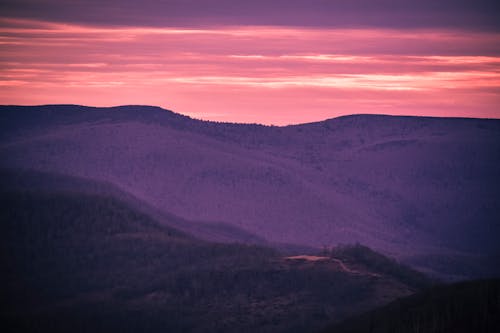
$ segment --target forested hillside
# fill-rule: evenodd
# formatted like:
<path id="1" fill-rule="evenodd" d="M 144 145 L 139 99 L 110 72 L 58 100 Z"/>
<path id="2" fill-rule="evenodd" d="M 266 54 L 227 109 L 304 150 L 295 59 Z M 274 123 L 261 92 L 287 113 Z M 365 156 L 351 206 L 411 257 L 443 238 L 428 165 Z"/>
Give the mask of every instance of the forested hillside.
<path id="1" fill-rule="evenodd" d="M 388 305 L 365 314 L 361 316 L 357 316 L 323 331 L 325 333 L 376 333 L 399 332 L 432 333 L 445 333 L 449 332 L 462 333 L 476 332 L 487 333 L 494 333 L 500 331 L 500 280 L 485 280 L 471 281 L 436 287 L 417 294 L 394 301 Z"/>
<path id="2" fill-rule="evenodd" d="M 197 332 L 301 332 L 319 328 L 326 324 L 372 308 L 421 288 L 396 275 L 375 273 L 370 266 L 352 261 L 346 265 L 362 266 L 363 274 L 346 271 L 334 261 L 312 263 L 286 259 L 274 249 L 244 244 L 221 244 L 202 241 L 159 223 L 146 214 L 130 208 L 123 202 L 112 197 L 71 192 L 23 191 L 2 192 L 0 216 L 2 266 L 1 283 L 1 311 L 2 331 L 53 332 L 138 332 L 182 331 Z"/>
<path id="3" fill-rule="evenodd" d="M 498 204 L 500 196 L 500 120 L 353 115 L 307 124 L 283 127 L 219 123 L 195 120 L 160 108 L 141 106 L 98 108 L 69 105 L 50 105 L 38 107 L 0 106 L 0 168 L 27 169 L 95 180 L 111 184 L 162 213 L 197 223 L 197 227 L 183 229 L 207 240 L 236 241 L 257 244 L 291 244 L 313 248 L 330 247 L 342 243 L 361 243 L 434 276 L 452 280 L 479 277 L 498 276 L 499 239 L 500 233 Z"/>

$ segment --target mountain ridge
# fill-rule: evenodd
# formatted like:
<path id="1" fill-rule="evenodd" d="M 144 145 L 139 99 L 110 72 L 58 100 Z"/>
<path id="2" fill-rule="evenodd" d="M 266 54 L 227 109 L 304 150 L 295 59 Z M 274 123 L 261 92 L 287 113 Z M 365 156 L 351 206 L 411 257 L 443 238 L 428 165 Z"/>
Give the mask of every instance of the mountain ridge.
<path id="1" fill-rule="evenodd" d="M 169 112 L 141 112 L 141 107 L 128 107 L 119 112 L 96 108 L 94 112 L 71 112 L 72 108 L 46 106 L 41 113 L 35 108 L 0 107 L 2 168 L 24 168 L 110 182 L 159 209 L 163 209 L 188 220 L 224 222 L 246 230 L 274 243 L 289 243 L 317 247 L 359 242 L 426 271 L 453 276 L 482 275 L 476 264 L 478 255 L 498 255 L 498 204 L 500 192 L 496 184 L 500 183 L 500 120 L 483 119 L 402 117 L 369 115 L 345 117 L 314 123 L 284 127 L 219 123 L 195 120 Z"/>
<path id="2" fill-rule="evenodd" d="M 176 112 L 170 109 L 159 106 L 143 104 L 129 104 L 109 106 L 94 106 L 78 104 L 49 104 L 27 105 L 1 104 L 0 109 L 25 108 L 47 109 L 52 108 L 73 108 L 90 111 L 91 110 L 129 110 L 148 109 L 151 111 L 156 111 L 167 112 L 172 115 L 179 116 L 191 120 L 203 122 L 208 122 L 217 124 L 258 126 L 276 128 L 283 128 L 299 126 L 303 126 L 323 123 L 343 119 L 366 117 L 383 117 L 406 118 L 431 119 L 449 119 L 464 120 L 495 120 L 500 121 L 500 118 L 473 117 L 451 116 L 409 115 L 361 113 L 346 114 L 320 120 L 301 123 L 283 125 L 279 125 L 256 123 L 247 123 L 237 122 L 208 120 L 194 117 L 189 115 Z"/>

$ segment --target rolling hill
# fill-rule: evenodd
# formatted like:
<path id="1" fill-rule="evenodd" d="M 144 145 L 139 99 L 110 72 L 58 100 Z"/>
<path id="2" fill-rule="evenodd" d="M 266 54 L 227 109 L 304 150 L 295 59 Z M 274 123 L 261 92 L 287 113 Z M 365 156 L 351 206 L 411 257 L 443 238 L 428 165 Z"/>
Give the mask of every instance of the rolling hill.
<path id="1" fill-rule="evenodd" d="M 68 105 L 51 105 L 35 107 L 1 106 L 0 111 L 1 141 L 0 145 L 1 167 L 8 169 L 26 169 L 83 178 L 111 184 L 159 212 L 202 224 L 230 226 L 239 232 L 227 232 L 224 240 L 230 242 L 233 234 L 241 233 L 255 236 L 246 242 L 284 243 L 317 248 L 344 243 L 361 243 L 438 277 L 457 279 L 498 275 L 500 220 L 500 120 L 356 115 L 326 120 L 321 122 L 283 127 L 219 123 L 195 120 L 157 107 L 135 106 L 96 108 Z M 198 235 L 204 238 L 219 237 L 200 231 Z"/>
<path id="2" fill-rule="evenodd" d="M 99 185 L 99 195 L 94 191 L 98 184 L 94 183 L 83 186 L 81 180 L 36 173 L 31 187 L 25 179 L 23 187 L 4 186 L 0 194 L 1 273 L 0 278 L 0 325 L 2 332 L 206 332 L 299 332 L 319 329 L 328 323 L 338 321 L 425 288 L 432 282 L 420 274 L 391 262 L 376 266 L 355 258 L 360 252 L 374 256 L 369 249 L 343 249 L 341 259 L 326 256 L 318 262 L 287 257 L 271 248 L 254 245 L 217 243 L 200 240 L 167 225 L 178 223 L 167 219 L 161 222 L 125 201 L 103 192 L 104 184 Z M 44 184 L 77 184 L 86 191 L 63 189 L 61 185 L 51 190 L 44 189 Z"/>
<path id="3" fill-rule="evenodd" d="M 353 333 L 412 332 L 443 333 L 447 332 L 464 333 L 473 332 L 494 333 L 500 330 L 500 279 L 461 282 L 443 286 L 437 286 L 416 294 L 399 299 L 387 305 L 359 316 L 354 317 L 325 329 L 322 333 Z"/>

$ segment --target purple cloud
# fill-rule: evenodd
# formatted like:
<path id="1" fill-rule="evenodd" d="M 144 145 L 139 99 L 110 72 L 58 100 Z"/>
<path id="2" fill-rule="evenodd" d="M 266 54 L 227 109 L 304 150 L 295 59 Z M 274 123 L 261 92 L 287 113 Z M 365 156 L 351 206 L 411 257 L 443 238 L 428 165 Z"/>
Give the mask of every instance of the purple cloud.
<path id="1" fill-rule="evenodd" d="M 499 6 L 496 0 L 467 1 L 463 0 L 426 0 L 422 1 L 402 0 L 338 0 L 334 1 L 316 0 L 282 0 L 266 1 L 262 0 L 246 1 L 222 0 L 177 0 L 157 1 L 113 0 L 109 1 L 91 0 L 4 0 L 0 5 L 0 9 L 3 17 L 24 18 L 64 22 L 106 25 L 171 26 L 263 25 L 271 25 L 343 28 L 349 27 L 406 28 L 457 28 L 496 31 L 500 31 Z"/>

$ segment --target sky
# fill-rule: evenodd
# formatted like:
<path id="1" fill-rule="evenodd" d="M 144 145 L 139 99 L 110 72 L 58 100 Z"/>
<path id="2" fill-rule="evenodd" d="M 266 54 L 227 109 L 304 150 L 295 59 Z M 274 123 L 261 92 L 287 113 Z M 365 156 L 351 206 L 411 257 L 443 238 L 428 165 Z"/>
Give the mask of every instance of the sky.
<path id="1" fill-rule="evenodd" d="M 438 116 L 500 118 L 500 10 L 493 0 L 466 1 L 462 0 L 276 0 L 272 1 L 204 0 L 110 0 L 1 0 L 0 8 L 0 104 L 38 105 L 43 104 L 78 104 L 94 106 L 110 106 L 132 104 L 155 105 L 197 118 L 208 120 L 283 125 L 317 121 L 342 115 L 365 113 Z"/>

